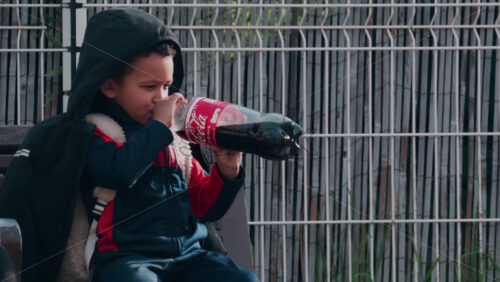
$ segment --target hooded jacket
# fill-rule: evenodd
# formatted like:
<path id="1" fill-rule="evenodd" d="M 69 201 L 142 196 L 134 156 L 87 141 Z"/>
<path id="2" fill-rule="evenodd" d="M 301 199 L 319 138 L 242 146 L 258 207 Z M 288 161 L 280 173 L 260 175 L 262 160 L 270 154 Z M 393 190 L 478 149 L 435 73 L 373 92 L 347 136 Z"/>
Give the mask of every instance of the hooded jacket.
<path id="1" fill-rule="evenodd" d="M 174 258 L 178 261 L 200 253 L 200 246 L 198 242 L 207 238 L 207 229 L 201 220 L 212 221 L 220 219 L 230 207 L 244 181 L 244 169 L 240 169 L 239 178 L 229 180 L 219 173 L 217 164 L 213 165 L 210 176 L 206 173 L 196 159 L 183 157 L 185 143 L 174 142 L 173 134 L 168 127 L 156 120 L 152 120 L 144 125 L 137 124 L 117 103 L 102 97 L 96 105 L 95 113 L 110 117 L 123 132 L 123 143 L 117 142 L 111 136 L 117 136 L 108 125 L 100 125 L 96 128 L 87 159 L 83 180 L 87 183 L 85 189 L 85 200 L 90 217 L 102 210 L 97 227 L 98 238 L 94 254 L 97 263 L 104 263 L 108 260 L 128 254 L 137 254 L 144 256 L 159 258 Z M 96 203 L 94 187 L 104 187 L 116 191 L 116 196 L 105 207 Z M 96 212 L 91 212 L 94 206 Z M 109 133 L 104 132 L 105 128 Z"/>
<path id="2" fill-rule="evenodd" d="M 137 54 L 160 42 L 169 41 L 174 44 L 177 53 L 174 59 L 174 79 L 170 92 L 179 91 L 183 80 L 183 64 L 179 45 L 174 35 L 162 22 L 142 10 L 124 8 L 107 10 L 92 17 L 88 22 L 79 59 L 79 63 L 73 81 L 67 112 L 44 121 L 33 127 L 25 138 L 20 148 L 25 153 L 16 155 L 6 172 L 5 181 L 0 193 L 0 217 L 14 218 L 19 222 L 23 239 L 23 248 L 22 275 L 23 281 L 55 281 L 63 258 L 73 216 L 76 194 L 82 187 L 82 177 L 90 144 L 94 134 L 95 126 L 85 121 L 84 116 L 90 112 L 100 86 Z"/>

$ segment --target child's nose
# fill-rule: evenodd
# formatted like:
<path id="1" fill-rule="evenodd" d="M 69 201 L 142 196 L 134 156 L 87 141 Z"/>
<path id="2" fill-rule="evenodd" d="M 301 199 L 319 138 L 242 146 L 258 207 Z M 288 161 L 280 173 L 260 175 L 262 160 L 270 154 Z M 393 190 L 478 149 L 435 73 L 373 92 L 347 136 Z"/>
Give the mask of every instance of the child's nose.
<path id="1" fill-rule="evenodd" d="M 159 101 L 167 98 L 168 96 L 168 90 L 165 90 L 162 88 L 154 92 L 153 102 L 155 102 L 155 103 Z"/>

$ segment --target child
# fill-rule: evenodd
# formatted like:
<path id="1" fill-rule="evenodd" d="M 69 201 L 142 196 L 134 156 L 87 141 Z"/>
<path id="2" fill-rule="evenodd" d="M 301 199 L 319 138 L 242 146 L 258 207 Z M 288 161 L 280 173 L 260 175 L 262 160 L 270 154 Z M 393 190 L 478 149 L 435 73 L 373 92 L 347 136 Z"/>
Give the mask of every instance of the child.
<path id="1" fill-rule="evenodd" d="M 206 175 L 197 161 L 193 159 L 186 165 L 181 163 L 180 156 L 175 153 L 173 133 L 169 129 L 175 121 L 175 113 L 188 102 L 177 92 L 182 82 L 183 70 L 180 48 L 173 34 L 157 19 L 145 12 L 133 9 L 112 9 L 97 14 L 88 23 L 68 110 L 81 117 L 96 113 L 106 117 L 108 121 L 97 126 L 91 141 L 83 174 L 84 199 L 90 218 L 95 204 L 94 187 L 102 187 L 116 191 L 115 198 L 104 206 L 97 225 L 97 241 L 92 259 L 95 269 L 92 281 L 258 281 L 254 274 L 238 266 L 228 257 L 202 249 L 199 242 L 207 237 L 207 230 L 202 221 L 212 221 L 222 217 L 229 208 L 243 183 L 244 171 L 240 165 L 241 153 L 214 148 L 216 160 L 210 175 Z M 120 134 L 126 137 L 120 143 Z M 124 130 L 116 134 L 116 128 Z"/>

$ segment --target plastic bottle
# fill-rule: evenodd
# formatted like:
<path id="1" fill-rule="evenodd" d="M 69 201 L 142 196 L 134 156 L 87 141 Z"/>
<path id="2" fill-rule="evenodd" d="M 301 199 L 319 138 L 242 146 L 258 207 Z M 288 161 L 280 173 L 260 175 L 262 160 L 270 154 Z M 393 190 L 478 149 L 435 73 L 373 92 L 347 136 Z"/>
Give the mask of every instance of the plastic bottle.
<path id="1" fill-rule="evenodd" d="M 284 160 L 298 153 L 299 148 L 298 139 L 302 133 L 302 128 L 288 117 L 274 113 L 261 113 L 248 108 L 225 102 L 202 97 L 195 97 L 190 100 L 187 106 L 177 112 L 175 123 L 170 129 L 176 132 L 183 138 L 190 142 L 204 145 L 215 146 L 226 149 L 255 154 L 270 160 Z"/>

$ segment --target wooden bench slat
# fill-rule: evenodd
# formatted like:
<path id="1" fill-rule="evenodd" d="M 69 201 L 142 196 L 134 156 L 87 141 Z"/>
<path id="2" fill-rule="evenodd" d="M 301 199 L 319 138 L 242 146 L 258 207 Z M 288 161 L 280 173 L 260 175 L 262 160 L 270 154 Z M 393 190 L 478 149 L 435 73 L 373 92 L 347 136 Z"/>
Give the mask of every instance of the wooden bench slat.
<path id="1" fill-rule="evenodd" d="M 33 126 L 27 125 L 20 126 L 0 126 L 0 174 L 4 174 L 15 153 L 18 149 L 23 140 L 28 132 Z"/>
<path id="2" fill-rule="evenodd" d="M 0 173 L 5 173 L 6 170 L 8 166 L 13 158 L 14 155 L 13 154 L 5 155 L 1 154 L 3 155 L 0 155 Z"/>
<path id="3" fill-rule="evenodd" d="M 19 126 L 0 126 L 0 148 L 5 147 L 10 147 L 14 146 L 17 148 L 24 138 L 28 132 L 32 127 L 33 126 L 28 126 L 23 125 Z"/>

